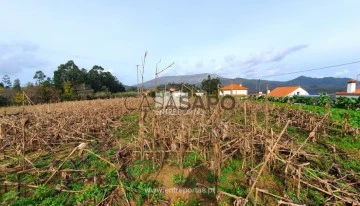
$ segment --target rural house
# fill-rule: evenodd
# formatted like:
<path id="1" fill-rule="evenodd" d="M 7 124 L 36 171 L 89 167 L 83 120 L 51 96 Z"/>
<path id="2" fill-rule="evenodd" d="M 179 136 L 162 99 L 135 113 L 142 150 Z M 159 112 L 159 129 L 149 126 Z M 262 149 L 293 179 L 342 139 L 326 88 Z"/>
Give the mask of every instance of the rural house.
<path id="1" fill-rule="evenodd" d="M 306 96 L 310 94 L 305 90 L 299 86 L 285 86 L 283 87 L 278 87 L 271 91 L 268 95 L 268 97 L 290 97 L 295 95 Z"/>
<path id="2" fill-rule="evenodd" d="M 225 86 L 221 88 L 220 87 L 219 95 L 226 95 L 239 96 L 243 96 L 248 95 L 248 88 L 242 86 L 242 84 L 232 84 Z"/>
<path id="3" fill-rule="evenodd" d="M 351 97 L 356 98 L 360 97 L 360 88 L 357 88 L 357 84 L 356 86 L 357 81 L 355 80 L 349 80 L 347 84 L 347 91 L 344 91 L 336 92 L 336 97 Z"/>
<path id="4" fill-rule="evenodd" d="M 205 94 L 206 93 L 202 91 L 199 91 L 195 92 L 195 95 L 198 96 L 204 96 Z"/>

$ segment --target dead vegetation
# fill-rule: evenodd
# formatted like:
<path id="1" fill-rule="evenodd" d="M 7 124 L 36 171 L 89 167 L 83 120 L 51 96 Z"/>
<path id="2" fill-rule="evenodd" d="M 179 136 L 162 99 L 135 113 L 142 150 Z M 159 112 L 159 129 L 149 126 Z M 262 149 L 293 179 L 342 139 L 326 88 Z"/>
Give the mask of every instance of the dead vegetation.
<path id="1" fill-rule="evenodd" d="M 192 194 L 186 198 L 194 197 L 201 204 L 268 205 L 287 205 L 322 204 L 358 205 L 360 200 L 359 159 L 354 159 L 336 145 L 330 145 L 325 141 L 332 136 L 337 135 L 359 141 L 359 131 L 346 123 L 342 125 L 331 121 L 329 114 L 319 115 L 300 110 L 249 101 L 238 101 L 234 110 L 223 110 L 218 104 L 209 109 L 187 114 L 171 115 L 158 115 L 147 108 L 143 108 L 138 111 L 129 111 L 125 108 L 123 99 L 107 100 L 85 101 L 26 107 L 18 112 L 4 113 L 0 120 L 0 144 L 1 160 L 0 176 L 4 193 L 16 189 L 18 198 L 29 196 L 35 188 L 46 186 L 62 193 L 83 193 L 87 189 L 95 185 L 102 193 L 98 194 L 95 189 L 90 191 L 102 198 L 88 199 L 82 196 L 75 203 L 103 205 L 110 204 L 130 205 L 135 204 L 159 204 L 166 205 L 177 201 L 170 195 L 162 196 L 156 193 L 148 193 L 142 196 L 143 183 L 149 184 L 153 188 L 161 188 L 172 185 L 164 182 L 164 168 L 176 168 L 180 175 L 176 182 L 180 187 L 199 188 L 214 188 L 214 194 Z M 142 99 L 131 99 L 130 104 L 139 108 Z M 101 165 L 82 167 L 90 159 L 97 159 L 92 163 Z M 200 178 L 198 168 L 212 178 Z M 24 181 L 22 176 L 29 175 L 36 178 L 31 181 Z M 16 174 L 14 181 L 9 181 L 8 174 Z M 39 164 L 46 157 L 51 158 L 46 164 Z M 76 190 L 71 184 L 76 182 L 81 186 Z M 116 150 L 113 154 L 107 155 L 108 150 Z M 136 201 L 140 195 L 142 198 L 140 202 Z M 325 165 L 330 161 L 333 165 Z"/>

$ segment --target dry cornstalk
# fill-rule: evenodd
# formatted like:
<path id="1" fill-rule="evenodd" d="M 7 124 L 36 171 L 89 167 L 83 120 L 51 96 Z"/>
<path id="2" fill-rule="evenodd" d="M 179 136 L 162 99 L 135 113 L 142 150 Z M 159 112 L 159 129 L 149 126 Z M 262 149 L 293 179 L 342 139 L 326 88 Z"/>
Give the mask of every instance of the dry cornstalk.
<path id="1" fill-rule="evenodd" d="M 259 171 L 257 176 L 249 191 L 249 192 L 246 197 L 246 202 L 249 199 L 250 195 L 254 189 L 256 185 L 258 180 L 261 175 L 271 156 L 276 147 L 282 136 L 285 132 L 290 122 L 290 120 L 289 120 L 284 127 L 273 146 L 271 147 L 270 151 L 266 157 L 264 162 L 263 165 Z"/>

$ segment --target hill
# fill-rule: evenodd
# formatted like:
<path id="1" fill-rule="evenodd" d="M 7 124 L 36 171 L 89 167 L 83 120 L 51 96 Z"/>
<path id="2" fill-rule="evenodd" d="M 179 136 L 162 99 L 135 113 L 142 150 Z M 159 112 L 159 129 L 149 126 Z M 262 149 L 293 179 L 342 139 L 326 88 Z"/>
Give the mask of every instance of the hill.
<path id="1" fill-rule="evenodd" d="M 194 84 L 200 86 L 203 79 L 206 79 L 209 74 L 213 78 L 219 77 L 221 85 L 226 85 L 231 83 L 242 84 L 249 89 L 249 93 L 253 93 L 257 92 L 259 87 L 261 92 L 266 90 L 266 85 L 268 85 L 270 90 L 280 86 L 301 85 L 304 89 L 318 93 L 327 93 L 331 94 L 337 91 L 346 89 L 346 83 L 350 78 L 339 78 L 331 77 L 317 78 L 302 76 L 296 78 L 288 81 L 280 81 L 260 80 L 256 79 L 234 78 L 235 79 L 222 77 L 215 74 L 203 73 L 201 74 L 187 75 L 173 76 L 169 76 L 159 77 L 157 81 L 157 85 L 163 85 L 169 83 L 185 83 Z M 150 88 L 154 88 L 156 84 L 154 79 L 144 82 L 144 88 L 148 89 Z M 133 86 L 136 87 L 136 85 Z"/>

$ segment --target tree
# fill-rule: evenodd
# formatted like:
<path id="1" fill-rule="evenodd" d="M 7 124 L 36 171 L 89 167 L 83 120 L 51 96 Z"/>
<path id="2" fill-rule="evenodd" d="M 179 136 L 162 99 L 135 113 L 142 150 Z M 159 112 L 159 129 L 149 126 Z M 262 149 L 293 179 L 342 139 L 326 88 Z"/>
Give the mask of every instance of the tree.
<path id="1" fill-rule="evenodd" d="M 10 104 L 9 99 L 3 96 L 0 96 L 0 106 L 6 106 Z"/>
<path id="2" fill-rule="evenodd" d="M 0 93 L 1 95 L 4 91 L 4 86 L 1 82 L 0 84 Z"/>
<path id="3" fill-rule="evenodd" d="M 36 71 L 36 72 L 33 78 L 34 79 L 36 79 L 37 83 L 40 84 L 46 79 L 46 75 L 40 70 Z"/>
<path id="4" fill-rule="evenodd" d="M 2 81 L 5 88 L 11 88 L 12 84 L 11 83 L 10 77 L 8 75 L 4 75 Z"/>
<path id="5" fill-rule="evenodd" d="M 24 96 L 22 92 L 17 92 L 14 98 L 14 100 L 15 104 L 20 105 L 25 101 Z"/>
<path id="6" fill-rule="evenodd" d="M 75 97 L 75 92 L 73 87 L 70 81 L 66 81 L 64 84 L 63 89 L 64 90 L 63 97 L 66 100 L 73 100 Z"/>
<path id="7" fill-rule="evenodd" d="M 53 83 L 52 79 L 48 77 L 47 79 L 40 84 L 40 86 L 48 88 L 51 87 L 53 87 Z"/>
<path id="8" fill-rule="evenodd" d="M 95 65 L 91 70 L 89 70 L 87 77 L 87 81 L 86 83 L 96 92 L 101 91 L 102 85 L 102 74 L 104 70 L 101 66 L 100 66 Z"/>
<path id="9" fill-rule="evenodd" d="M 120 92 L 125 92 L 125 89 L 123 85 L 118 80 L 118 79 L 109 72 L 103 72 L 102 75 L 101 79 L 102 85 L 106 87 L 107 88 L 109 92 L 113 93 Z"/>
<path id="10" fill-rule="evenodd" d="M 86 76 L 86 74 L 84 74 L 84 71 L 79 69 L 78 66 L 73 62 L 75 61 L 70 60 L 65 64 L 61 64 L 58 68 L 54 73 L 53 81 L 55 88 L 63 90 L 65 81 L 66 82 L 71 82 L 72 85 L 78 85 L 85 82 Z"/>
<path id="11" fill-rule="evenodd" d="M 19 79 L 15 79 L 13 85 L 13 89 L 18 92 L 21 91 L 20 79 L 19 81 Z"/>
<path id="12" fill-rule="evenodd" d="M 218 78 L 211 78 L 210 74 L 209 76 L 208 74 L 208 78 L 203 80 L 201 84 L 202 91 L 203 90 L 207 92 L 207 94 L 217 94 L 218 88 L 218 87 L 220 84 L 220 79 Z"/>
<path id="13" fill-rule="evenodd" d="M 129 87 L 125 90 L 128 92 L 132 91 L 135 92 L 137 91 L 137 88 L 135 87 Z"/>
<path id="14" fill-rule="evenodd" d="M 79 84 L 81 85 L 76 86 L 75 90 L 77 95 L 81 98 L 81 100 L 87 99 L 92 96 L 94 91 L 90 88 L 84 84 Z"/>
<path id="15" fill-rule="evenodd" d="M 45 82 L 37 86 L 35 86 L 32 84 L 31 83 L 27 84 L 27 86 L 23 88 L 27 96 L 36 104 L 42 103 L 59 102 L 61 98 L 60 97 L 59 91 L 52 87 L 49 87 L 45 84 L 46 80 Z"/>
<path id="16" fill-rule="evenodd" d="M 87 78 L 87 82 L 86 82 L 94 91 L 95 92 L 104 91 L 108 91 L 113 93 L 120 92 L 124 92 L 125 90 L 124 86 L 120 83 L 116 77 L 111 74 L 111 72 L 105 71 L 105 69 L 100 66 L 95 65 L 88 73 Z"/>

